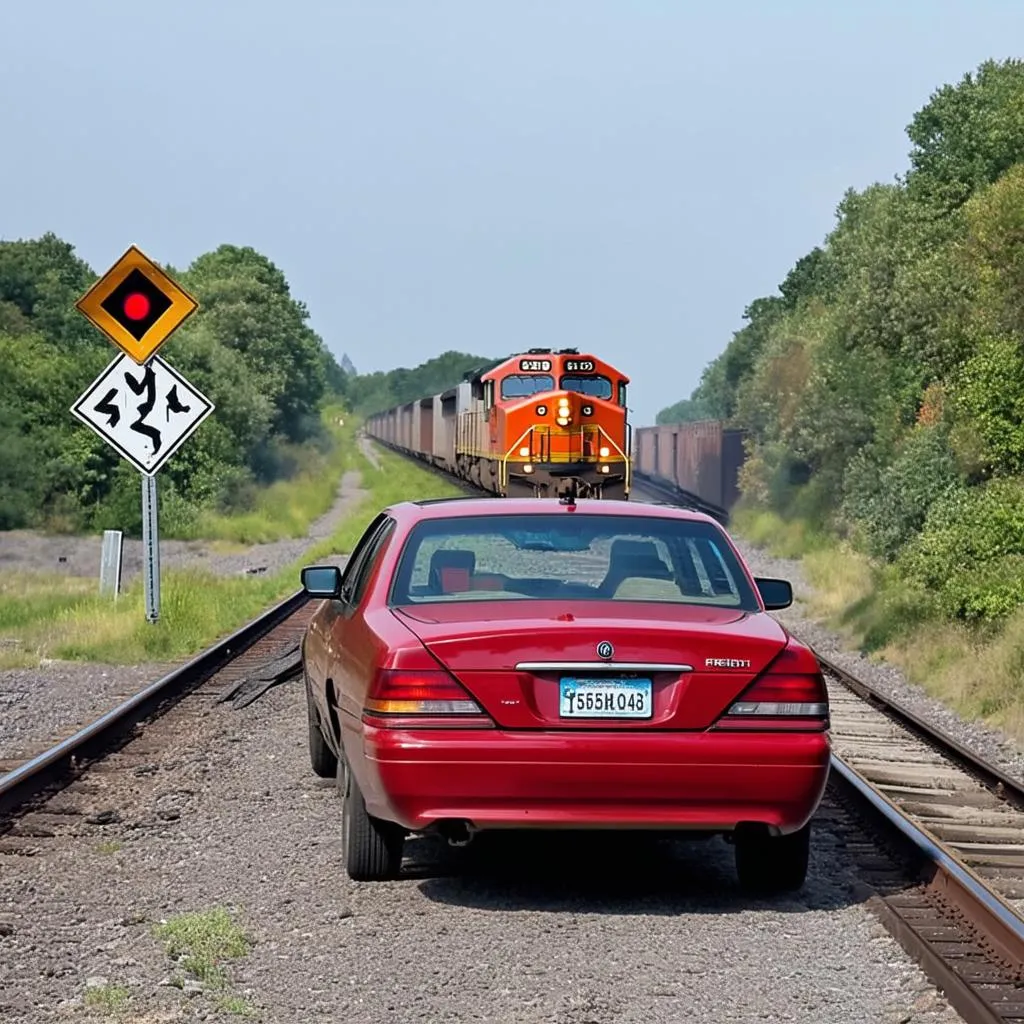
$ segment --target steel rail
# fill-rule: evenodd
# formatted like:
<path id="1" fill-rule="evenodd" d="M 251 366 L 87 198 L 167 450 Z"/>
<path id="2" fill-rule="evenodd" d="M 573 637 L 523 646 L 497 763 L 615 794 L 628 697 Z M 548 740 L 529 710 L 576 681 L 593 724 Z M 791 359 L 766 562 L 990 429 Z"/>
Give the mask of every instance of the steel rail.
<path id="1" fill-rule="evenodd" d="M 966 867 L 949 855 L 942 845 L 905 815 L 869 782 L 834 753 L 831 758 L 831 768 L 869 813 L 882 818 L 888 826 L 911 845 L 923 869 L 921 882 L 952 905 L 966 924 L 967 934 L 978 934 L 1002 962 L 1003 969 L 1018 980 L 1024 976 L 1024 920 Z M 918 931 L 913 921 L 907 920 L 889 906 L 884 896 L 880 896 L 886 926 L 908 954 L 917 960 L 928 976 L 969 1024 L 1005 1024 L 1007 1017 L 1000 1009 L 998 1001 L 988 999 L 978 986 L 959 973 L 954 959 L 942 955 L 934 941 Z M 1024 986 L 1020 990 L 1024 1000 Z"/>
<path id="2" fill-rule="evenodd" d="M 223 639 L 121 703 L 71 736 L 0 777 L 0 817 L 6 817 L 68 778 L 80 763 L 96 759 L 116 747 L 122 737 L 167 702 L 183 696 L 232 661 L 301 608 L 309 599 L 304 590 L 299 590 Z"/>
<path id="3" fill-rule="evenodd" d="M 1024 809 L 1024 785 L 978 755 L 936 726 L 926 721 L 899 703 L 853 675 L 833 661 L 812 648 L 817 659 L 824 669 L 866 702 L 894 719 L 920 738 L 939 749 L 1002 798 Z"/>

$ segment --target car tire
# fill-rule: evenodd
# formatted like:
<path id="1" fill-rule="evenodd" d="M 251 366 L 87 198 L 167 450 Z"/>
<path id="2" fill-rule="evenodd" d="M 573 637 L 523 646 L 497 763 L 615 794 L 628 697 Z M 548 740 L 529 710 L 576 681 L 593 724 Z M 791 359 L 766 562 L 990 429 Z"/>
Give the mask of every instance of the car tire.
<path id="1" fill-rule="evenodd" d="M 405 831 L 396 824 L 379 820 L 368 814 L 363 795 L 348 765 L 342 760 L 338 766 L 337 779 L 343 802 L 343 819 L 342 842 L 345 870 L 353 881 L 380 881 L 399 878 L 404 847 Z"/>
<path id="2" fill-rule="evenodd" d="M 323 734 L 320 717 L 312 696 L 310 684 L 304 672 L 304 682 L 306 695 L 308 722 L 308 744 L 311 767 L 316 776 L 327 779 L 334 778 L 337 772 L 337 758 L 328 745 Z"/>
<path id="3" fill-rule="evenodd" d="M 809 823 L 798 831 L 780 836 L 773 836 L 760 832 L 740 832 L 734 838 L 736 870 L 741 887 L 746 890 L 764 894 L 771 894 L 796 891 L 804 884 L 808 870 L 811 828 Z"/>

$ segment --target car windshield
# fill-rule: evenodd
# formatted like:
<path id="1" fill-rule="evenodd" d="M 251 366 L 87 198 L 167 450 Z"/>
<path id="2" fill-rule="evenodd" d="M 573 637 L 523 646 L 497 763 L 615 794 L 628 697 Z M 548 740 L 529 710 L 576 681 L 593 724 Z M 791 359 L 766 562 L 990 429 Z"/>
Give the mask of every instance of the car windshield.
<path id="1" fill-rule="evenodd" d="M 675 518 L 593 514 L 575 515 L 560 510 L 558 514 L 494 515 L 455 517 L 421 522 L 414 527 L 405 543 L 391 590 L 391 605 L 499 600 L 558 600 L 633 601 L 713 605 L 749 611 L 759 610 L 756 597 L 722 531 L 712 523 Z"/>

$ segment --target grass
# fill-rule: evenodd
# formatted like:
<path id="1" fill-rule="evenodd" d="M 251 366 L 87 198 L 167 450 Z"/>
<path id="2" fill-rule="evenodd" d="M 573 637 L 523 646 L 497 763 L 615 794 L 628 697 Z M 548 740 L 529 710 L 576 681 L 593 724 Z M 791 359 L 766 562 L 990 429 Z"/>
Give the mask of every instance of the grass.
<path id="1" fill-rule="evenodd" d="M 221 989 L 227 985 L 226 963 L 247 956 L 252 942 L 223 906 L 206 911 L 179 915 L 154 927 L 154 936 L 163 942 L 168 955 L 179 962 L 185 971 L 210 988 Z"/>
<path id="2" fill-rule="evenodd" d="M 931 595 L 902 579 L 891 566 L 881 565 L 841 541 L 824 536 L 801 521 L 785 521 L 775 513 L 747 507 L 738 511 L 731 526 L 737 535 L 779 557 L 799 559 L 810 590 L 806 603 L 809 614 L 838 633 L 851 647 L 899 668 L 909 680 L 968 719 L 979 719 L 1024 742 L 1024 608 L 998 628 L 983 630 L 948 621 L 938 610 Z"/>
<path id="3" fill-rule="evenodd" d="M 131 996 L 130 990 L 122 986 L 108 984 L 86 989 L 84 996 L 84 1004 L 88 1007 L 110 1015 L 119 1015 L 127 1009 Z"/>
<path id="4" fill-rule="evenodd" d="M 799 558 L 810 552 L 828 548 L 828 539 L 803 519 L 785 519 L 773 511 L 748 505 L 740 505 L 732 513 L 730 529 L 754 545 L 765 549 L 778 557 Z"/>
<path id="5" fill-rule="evenodd" d="M 351 467 L 354 436 L 358 421 L 338 406 L 324 410 L 323 421 L 332 443 L 330 450 L 325 453 L 310 444 L 295 447 L 290 451 L 298 464 L 298 471 L 289 478 L 256 490 L 252 500 L 253 507 L 247 511 L 224 513 L 202 510 L 194 521 L 174 535 L 183 539 L 217 540 L 239 545 L 249 545 L 305 536 L 311 524 L 332 507 L 341 477 Z"/>
<path id="6" fill-rule="evenodd" d="M 259 1016 L 258 1011 L 241 996 L 231 994 L 227 995 L 221 994 L 215 1000 L 217 1007 L 229 1013 L 245 1018 L 255 1018 Z"/>
<path id="7" fill-rule="evenodd" d="M 379 454 L 380 469 L 374 467 L 353 442 L 346 450 L 346 467 L 360 471 L 364 494 L 332 535 L 282 571 L 268 576 L 223 578 L 195 570 L 171 570 L 161 574 L 161 618 L 155 625 L 145 621 L 143 588 L 140 577 L 115 602 L 98 596 L 96 581 L 59 577 L 43 579 L 0 573 L 0 668 L 34 665 L 44 658 L 126 664 L 177 660 L 191 656 L 236 629 L 298 588 L 301 565 L 350 551 L 371 520 L 383 507 L 398 501 L 463 493 L 456 487 L 422 467 L 386 450 Z"/>

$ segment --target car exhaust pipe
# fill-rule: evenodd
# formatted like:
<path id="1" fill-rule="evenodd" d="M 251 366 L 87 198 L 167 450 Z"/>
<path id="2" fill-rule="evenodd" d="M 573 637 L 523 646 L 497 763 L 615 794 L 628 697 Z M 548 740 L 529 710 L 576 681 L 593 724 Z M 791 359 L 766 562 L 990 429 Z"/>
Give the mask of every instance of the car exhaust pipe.
<path id="1" fill-rule="evenodd" d="M 452 847 L 467 847 L 472 841 L 476 831 L 468 821 L 460 820 L 442 822 L 439 826 L 440 833 Z"/>

